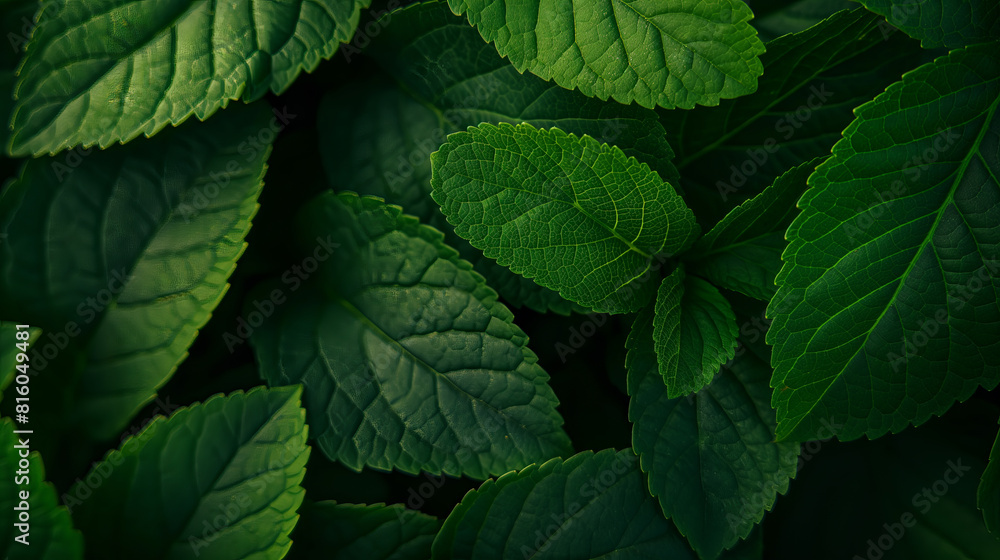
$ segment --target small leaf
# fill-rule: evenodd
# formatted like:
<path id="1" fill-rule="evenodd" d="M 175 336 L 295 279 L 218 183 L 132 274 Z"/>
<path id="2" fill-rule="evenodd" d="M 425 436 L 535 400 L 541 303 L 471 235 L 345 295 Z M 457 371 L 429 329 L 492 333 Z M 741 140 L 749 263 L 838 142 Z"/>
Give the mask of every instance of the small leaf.
<path id="1" fill-rule="evenodd" d="M 67 509 L 59 505 L 56 492 L 53 486 L 45 481 L 45 472 L 40 455 L 35 451 L 27 455 L 28 466 L 25 470 L 18 462 L 26 460 L 19 454 L 24 450 L 31 448 L 31 440 L 36 436 L 15 434 L 14 429 L 20 429 L 9 418 L 1 418 L 0 423 L 0 474 L 5 482 L 0 488 L 0 556 L 7 560 L 83 560 L 83 538 L 74 527 Z M 21 500 L 20 492 L 28 492 L 28 500 Z"/>
<path id="2" fill-rule="evenodd" d="M 286 560 L 426 560 L 430 555 L 432 542 L 441 524 L 438 519 L 406 508 L 400 504 L 388 506 L 381 504 L 367 505 L 345 504 L 326 501 L 302 506 L 301 518 L 292 536 L 294 545 Z"/>
<path id="3" fill-rule="evenodd" d="M 721 365 L 733 358 L 736 349 L 738 328 L 732 308 L 715 287 L 699 278 L 686 275 L 682 265 L 661 282 L 657 295 L 652 333 L 660 373 L 670 398 L 677 398 L 700 390 L 711 382 Z"/>
<path id="4" fill-rule="evenodd" d="M 324 255 L 317 283 L 298 289 L 271 319 L 254 331 L 252 341 L 262 375 L 273 385 L 302 382 L 307 388 L 305 398 L 313 433 L 325 455 L 356 471 L 366 466 L 382 470 L 419 471 L 484 478 L 565 453 L 571 449 L 555 406 L 559 403 L 523 332 L 513 324 L 513 316 L 469 264 L 443 243 L 441 233 L 377 199 L 328 192 L 310 203 L 299 218 L 306 244 L 328 247 L 309 254 Z"/>
<path id="5" fill-rule="evenodd" d="M 33 363 L 35 370 L 51 376 L 31 403 L 47 403 L 52 421 L 78 427 L 94 438 L 110 438 L 120 434 L 130 418 L 156 395 L 187 355 L 186 351 L 225 292 L 255 212 L 270 145 L 248 145 L 245 139 L 268 127 L 271 113 L 260 105 L 231 108 L 209 123 L 191 123 L 150 141 L 103 151 L 84 152 L 71 168 L 58 159 L 44 158 L 28 161 L 17 180 L 0 196 L 0 230 L 9 235 L 0 248 L 0 301 L 14 316 L 48 331 L 44 355 L 56 351 L 61 365 Z"/>
<path id="6" fill-rule="evenodd" d="M 796 214 L 796 203 L 806 188 L 806 180 L 822 159 L 817 158 L 786 171 L 761 193 L 731 211 L 693 246 L 686 256 L 690 258 L 692 271 L 720 287 L 736 291 L 748 296 L 767 301 L 773 297 L 776 291 L 774 280 L 782 265 L 781 254 L 785 247 L 784 233 Z"/>
<path id="7" fill-rule="evenodd" d="M 367 0 L 306 0 L 298 2 L 167 0 L 139 3 L 127 0 L 84 2 L 68 0 L 45 0 L 20 69 L 9 149 L 14 156 L 51 154 L 75 145 L 106 147 L 116 142 L 126 142 L 142 134 L 150 137 L 169 124 L 177 125 L 194 115 L 202 121 L 235 99 L 256 100 L 269 90 L 281 94 L 302 70 L 312 71 L 320 61 L 333 55 L 340 43 L 350 40 Z"/>
<path id="8" fill-rule="evenodd" d="M 94 479 L 102 481 L 85 500 L 70 504 L 86 538 L 88 557 L 161 559 L 198 558 L 280 560 L 292 546 L 288 536 L 296 524 L 305 489 L 300 486 L 309 454 L 305 413 L 300 404 L 301 387 L 257 388 L 245 393 L 238 391 L 227 396 L 218 395 L 175 412 L 169 419 L 158 416 L 136 435 L 126 440 L 119 449 L 111 451 L 69 494 L 80 497 L 80 486 Z"/>
<path id="9" fill-rule="evenodd" d="M 478 490 L 470 491 L 447 518 L 433 545 L 433 559 L 440 560 L 459 558 L 494 558 L 498 560 L 547 559 L 581 560 L 599 558 L 613 559 L 660 558 L 675 560 L 694 560 L 695 556 L 672 524 L 665 520 L 655 502 L 646 491 L 636 456 L 629 450 L 618 452 L 608 449 L 595 453 L 591 451 L 582 452 L 565 460 L 555 459 L 486 481 Z"/>
<path id="10" fill-rule="evenodd" d="M 997 3 L 989 0 L 857 0 L 870 10 L 884 16 L 888 23 L 904 31 L 910 36 L 921 41 L 921 46 L 927 49 L 942 47 L 960 47 L 982 42 L 993 41 L 1000 37 L 1000 7 Z"/>
<path id="11" fill-rule="evenodd" d="M 648 3 L 631 0 L 614 0 L 608 4 L 595 2 L 551 3 L 538 0 L 518 3 L 498 3 L 485 0 L 448 0 L 453 13 L 466 15 L 487 42 L 494 43 L 500 54 L 508 58 L 519 72 L 527 71 L 568 89 L 578 88 L 585 95 L 605 100 L 611 97 L 624 105 L 634 101 L 643 106 L 692 109 L 696 104 L 716 106 L 721 98 L 732 98 L 754 92 L 762 69 L 759 57 L 765 48 L 749 22 L 754 15 L 743 1 L 735 0 L 705 0 L 693 3 L 676 0 Z"/>
<path id="12" fill-rule="evenodd" d="M 503 123 L 498 126 L 485 124 L 450 136 L 447 143 L 431 156 L 433 196 L 458 234 L 502 265 L 560 293 L 565 298 L 597 311 L 626 312 L 639 310 L 653 295 L 656 286 L 647 279 L 655 255 L 681 253 L 700 233 L 692 213 L 670 185 L 664 182 L 647 166 L 625 156 L 621 151 L 586 136 L 579 138 L 557 129 L 539 130 L 527 124 L 515 126 Z"/>
<path id="13" fill-rule="evenodd" d="M 956 50 L 911 72 L 872 101 L 856 109 L 857 119 L 847 128 L 828 159 L 809 178 L 809 188 L 798 203 L 802 211 L 788 229 L 784 265 L 776 279 L 778 291 L 767 312 L 774 319 L 766 339 L 774 346 L 772 387 L 784 389 L 773 394 L 781 439 L 809 440 L 823 419 L 843 424 L 838 438 L 876 437 L 922 423 L 968 397 L 980 386 L 992 389 L 1000 380 L 1000 243 L 1000 161 L 997 156 L 1000 133 L 1000 64 L 991 45 Z"/>
<path id="14" fill-rule="evenodd" d="M 633 424 L 632 440 L 634 448 L 641 458 L 642 470 L 648 474 L 650 492 L 658 498 L 664 513 L 688 539 L 702 558 L 716 558 L 724 548 L 730 548 L 747 535 L 773 505 L 777 495 L 787 490 L 790 478 L 795 476 L 799 450 L 798 444 L 774 442 L 775 416 L 770 406 L 769 367 L 749 354 L 743 354 L 729 366 L 721 368 L 712 383 L 694 395 L 683 398 L 671 398 L 659 374 L 654 346 L 654 314 L 647 308 L 637 316 L 627 342 L 628 391 L 630 396 L 629 417 Z"/>

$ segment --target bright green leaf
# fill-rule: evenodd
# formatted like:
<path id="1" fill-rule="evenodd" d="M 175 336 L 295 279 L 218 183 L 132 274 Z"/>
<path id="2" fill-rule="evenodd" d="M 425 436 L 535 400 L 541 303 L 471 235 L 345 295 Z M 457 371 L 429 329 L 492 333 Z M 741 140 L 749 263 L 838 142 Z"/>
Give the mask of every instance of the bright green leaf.
<path id="1" fill-rule="evenodd" d="M 1000 434 L 999 432 L 990 453 L 988 464 L 983 472 L 977 493 L 977 507 L 982 510 L 986 528 L 1000 539 Z"/>
<path id="2" fill-rule="evenodd" d="M 322 59 L 332 56 L 342 42 L 350 40 L 367 0 L 307 0 L 296 2 L 257 2 L 242 0 L 221 3 L 196 0 L 152 0 L 141 3 L 127 0 L 45 0 L 20 70 L 9 150 L 14 155 L 39 155 L 78 145 L 104 147 L 143 135 L 151 136 L 169 124 L 177 125 L 193 115 L 202 121 L 235 99 L 255 100 L 270 90 L 281 94 L 302 70 L 312 71 Z"/>
<path id="3" fill-rule="evenodd" d="M 647 492 L 636 456 L 629 450 L 618 452 L 608 449 L 595 453 L 586 450 L 565 460 L 555 459 L 486 481 L 479 489 L 470 491 L 447 518 L 433 545 L 433 559 L 440 560 L 459 558 L 488 558 L 500 560 L 547 559 L 579 560 L 596 559 L 616 560 L 647 559 L 694 560 L 695 556 L 672 524 L 664 519 L 655 501 Z"/>
<path id="4" fill-rule="evenodd" d="M 68 502 L 85 536 L 88 557 L 103 558 L 183 559 L 190 558 L 280 560 L 292 546 L 288 536 L 298 520 L 297 511 L 306 491 L 300 486 L 310 452 L 300 387 L 257 388 L 245 393 L 238 391 L 227 396 L 218 395 L 177 411 L 168 418 L 159 416 L 109 454 L 68 494 L 81 497 L 80 486 L 94 479 L 102 481 L 85 500 Z"/>
<path id="5" fill-rule="evenodd" d="M 753 93 L 763 69 L 758 57 L 764 52 L 764 46 L 749 22 L 754 15 L 743 1 L 723 0 L 642 2 L 634 0 L 615 0 L 607 4 L 598 2 L 489 2 L 485 0 L 448 0 L 453 13 L 466 15 L 487 42 L 494 43 L 500 54 L 508 58 L 519 72 L 527 71 L 568 89 L 578 88 L 585 95 L 605 100 L 610 97 L 623 104 L 635 102 L 645 107 L 692 108 L 696 105 L 717 105 L 719 100 Z"/>
<path id="6" fill-rule="evenodd" d="M 807 178 L 822 160 L 818 158 L 793 168 L 783 174 L 760 194 L 735 208 L 698 241 L 685 256 L 693 260 L 690 264 L 692 271 L 720 287 L 736 291 L 748 296 L 767 301 L 773 297 L 776 291 L 774 280 L 782 265 L 781 254 L 785 247 L 784 232 L 796 214 L 796 203 L 806 187 Z"/>
<path id="7" fill-rule="evenodd" d="M 432 542 L 441 524 L 438 519 L 406 508 L 400 504 L 388 506 L 381 504 L 367 505 L 347 504 L 325 501 L 303 506 L 301 510 L 301 518 L 292 536 L 294 545 L 286 560 L 426 560 L 430 555 Z"/>
<path id="8" fill-rule="evenodd" d="M 326 293 L 303 287 L 253 334 L 252 340 L 262 375 L 273 385 L 302 382 L 307 388 L 305 398 L 313 433 L 325 455 L 356 471 L 365 466 L 383 470 L 420 471 L 485 478 L 568 452 L 571 447 L 555 407 L 558 402 L 534 353 L 526 347 L 527 337 L 513 322 L 513 316 L 469 264 L 443 243 L 442 234 L 378 199 L 328 193 L 310 203 L 300 217 L 309 243 L 340 244 L 324 260 L 318 282 Z"/>
<path id="9" fill-rule="evenodd" d="M 269 145 L 247 144 L 246 139 L 267 128 L 271 114 L 260 105 L 228 109 L 208 124 L 191 123 L 153 140 L 83 155 L 73 169 L 53 158 L 32 159 L 0 199 L 0 230 L 9 236 L 0 247 L 0 301 L 15 317 L 48 330 L 46 344 L 59 354 L 67 371 L 37 362 L 31 366 L 48 377 L 37 395 L 51 406 L 50 416 L 64 415 L 64 423 L 78 426 L 95 438 L 110 438 L 120 433 L 130 419 L 166 383 L 227 289 L 227 280 L 245 247 L 244 239 L 256 210 Z"/>
<path id="10" fill-rule="evenodd" d="M 775 416 L 770 406 L 769 367 L 749 354 L 743 354 L 729 366 L 721 368 L 712 383 L 693 396 L 671 399 L 659 373 L 654 348 L 654 316 L 648 307 L 637 316 L 627 343 L 628 390 L 631 397 L 628 416 L 633 423 L 633 446 L 641 458 L 642 470 L 648 474 L 650 492 L 658 498 L 666 516 L 673 521 L 703 558 L 714 558 L 725 548 L 732 548 L 740 538 L 745 538 L 773 505 L 777 494 L 787 490 L 790 477 L 795 477 L 799 448 L 797 444 L 774 442 Z"/>
<path id="11" fill-rule="evenodd" d="M 877 98 L 857 109 L 857 119 L 846 129 L 831 158 L 817 168 L 799 204 L 802 211 L 787 231 L 788 244 L 776 283 L 780 286 L 767 314 L 774 319 L 767 340 L 774 346 L 772 386 L 784 388 L 773 395 L 779 421 L 778 438 L 810 439 L 822 420 L 843 424 L 839 438 L 875 437 L 921 423 L 969 397 L 980 386 L 994 388 L 1000 380 L 1000 307 L 997 296 L 1000 286 L 1000 132 L 1000 61 L 990 45 L 957 50 L 910 73 Z"/>
<path id="12" fill-rule="evenodd" d="M 24 428 L 15 424 L 7 417 L 0 420 L 0 474 L 4 482 L 0 487 L 0 556 L 7 560 L 83 560 L 83 540 L 79 532 L 75 530 L 68 511 L 59 505 L 55 489 L 45 481 L 45 473 L 40 454 L 33 452 L 26 458 L 29 463 L 26 475 L 17 473 L 24 470 L 19 465 L 22 442 L 27 442 L 27 449 L 31 449 L 32 434 L 15 434 L 13 430 Z M 18 517 L 23 512 L 29 516 L 25 525 L 28 530 L 23 531 L 16 525 L 24 521 Z M 23 507 L 19 492 L 28 492 L 27 508 Z"/>
<path id="13" fill-rule="evenodd" d="M 735 316 L 729 304 L 714 286 L 696 276 L 687 276 L 682 265 L 662 281 L 657 294 L 652 336 L 654 340 L 659 372 L 671 398 L 676 398 L 698 391 L 710 383 L 721 365 L 733 358 L 736 349 L 738 329 Z"/>
<path id="14" fill-rule="evenodd" d="M 601 102 L 529 74 L 520 74 L 463 19 L 450 13 L 446 2 L 422 2 L 384 16 L 379 22 L 385 26 L 365 53 L 374 57 L 395 78 L 399 85 L 377 82 L 351 85 L 329 94 L 322 102 L 319 131 L 324 164 L 332 186 L 380 196 L 446 233 L 446 241 L 460 252 L 512 306 L 564 314 L 581 309 L 552 291 L 495 263 L 455 234 L 430 197 L 430 156 L 449 134 L 485 122 L 529 123 L 538 128 L 558 127 L 577 136 L 588 135 L 622 149 L 624 153 L 646 163 L 663 178 L 675 184 L 678 174 L 672 163 L 673 154 L 654 112 L 640 107 Z"/>
<path id="15" fill-rule="evenodd" d="M 653 257 L 660 254 L 673 255 L 686 249 L 700 233 L 693 215 L 675 191 L 647 166 L 625 156 L 622 151 L 586 136 L 579 138 L 556 129 L 540 130 L 526 124 L 515 126 L 504 123 L 496 126 L 486 124 L 449 136 L 449 141 L 431 156 L 433 196 L 458 234 L 502 265 L 560 293 L 565 298 L 597 311 L 618 312 L 637 311 L 651 298 L 657 286 L 647 280 Z"/>
<path id="16" fill-rule="evenodd" d="M 870 10 L 884 16 L 889 23 L 902 30 L 915 39 L 920 39 L 922 47 L 929 49 L 941 47 L 960 47 L 1000 38 L 1000 4 L 992 0 L 858 0 Z"/>

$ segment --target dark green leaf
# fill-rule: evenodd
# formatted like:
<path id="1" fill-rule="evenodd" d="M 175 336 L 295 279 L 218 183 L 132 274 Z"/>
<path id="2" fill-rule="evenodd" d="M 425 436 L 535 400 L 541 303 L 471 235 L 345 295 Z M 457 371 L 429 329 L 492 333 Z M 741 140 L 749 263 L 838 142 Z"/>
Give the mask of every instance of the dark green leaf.
<path id="1" fill-rule="evenodd" d="M 62 157 L 29 160 L 18 179 L 0 196 L 0 232 L 8 234 L 0 248 L 0 301 L 12 315 L 48 331 L 41 353 L 80 357 L 63 363 L 67 372 L 36 361 L 32 367 L 50 377 L 40 387 L 54 415 L 100 439 L 120 434 L 131 416 L 152 399 L 186 356 L 186 351 L 227 289 L 227 281 L 244 249 L 270 146 L 246 141 L 268 127 L 271 114 L 259 105 L 229 109 L 208 124 L 191 123 L 153 140 L 99 152 L 82 151 L 70 168 Z"/>
<path id="2" fill-rule="evenodd" d="M 478 489 L 470 492 L 447 518 L 433 545 L 433 558 L 443 560 L 463 558 L 583 560 L 590 559 L 622 560 L 643 559 L 693 560 L 695 556 L 672 524 L 665 520 L 655 502 L 647 493 L 637 458 L 630 449 L 618 452 L 608 449 L 596 453 L 585 451 L 565 460 L 555 459 L 487 481 Z"/>
<path id="3" fill-rule="evenodd" d="M 775 282 L 780 286 L 768 312 L 774 320 L 767 339 L 774 346 L 772 387 L 783 387 L 773 395 L 779 421 L 778 438 L 809 439 L 823 419 L 843 424 L 838 438 L 876 437 L 922 423 L 968 397 L 980 386 L 995 387 L 1000 379 L 1000 305 L 996 294 L 1000 291 L 1000 118 L 1000 61 L 990 45 L 957 50 L 912 72 L 875 99 L 856 110 L 857 117 L 834 148 L 832 156 L 815 171 L 799 204 L 802 210 L 788 230 L 785 263 Z M 776 307 L 791 304 L 791 310 L 775 314 Z"/>
<path id="4" fill-rule="evenodd" d="M 86 539 L 88 558 L 178 559 L 191 558 L 281 560 L 292 546 L 288 536 L 298 520 L 297 511 L 305 492 L 300 485 L 310 450 L 306 443 L 308 430 L 300 403 L 301 387 L 258 388 L 245 393 L 239 391 L 227 396 L 218 395 L 177 411 L 169 418 L 157 417 L 136 435 L 126 440 L 119 449 L 112 451 L 69 491 L 70 496 L 82 497 L 84 487 L 90 491 L 87 497 L 69 502 Z"/>
<path id="5" fill-rule="evenodd" d="M 301 382 L 306 385 L 306 406 L 315 437 L 326 456 L 356 471 L 366 466 L 384 470 L 396 469 L 413 474 L 421 471 L 485 478 L 568 452 L 570 448 L 547 376 L 508 309 L 496 301 L 496 294 L 442 239 L 442 234 L 376 198 L 361 198 L 352 193 L 326 194 L 312 202 L 300 217 L 311 254 L 323 259 L 319 283 L 326 293 L 304 287 L 283 304 L 273 318 L 254 331 L 252 340 L 263 376 L 273 385 Z"/>
<path id="6" fill-rule="evenodd" d="M 694 395 L 683 398 L 670 398 L 658 370 L 654 341 L 653 312 L 648 308 L 638 314 L 627 342 L 628 391 L 632 398 L 628 415 L 633 424 L 633 446 L 641 458 L 642 470 L 648 474 L 650 492 L 658 498 L 665 514 L 676 524 L 702 558 L 716 558 L 724 548 L 730 548 L 747 535 L 773 505 L 778 493 L 784 493 L 796 471 L 799 446 L 794 444 L 774 442 L 775 416 L 769 404 L 771 390 L 767 387 L 771 369 L 750 354 L 744 354 L 718 372 L 712 383 Z"/>

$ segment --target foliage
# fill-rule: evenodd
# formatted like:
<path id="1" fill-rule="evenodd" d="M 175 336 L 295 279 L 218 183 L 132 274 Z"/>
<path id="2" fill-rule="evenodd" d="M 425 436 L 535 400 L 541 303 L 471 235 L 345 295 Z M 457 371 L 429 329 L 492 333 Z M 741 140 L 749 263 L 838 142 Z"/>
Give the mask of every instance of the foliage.
<path id="1" fill-rule="evenodd" d="M 9 51 L 0 52 L 2 135 L 0 210 L 0 550 L 8 558 L 244 558 L 541 559 L 1000 558 L 1000 205 L 1000 7 L 985 0 L 826 0 L 398 1 L 0 0 Z"/>

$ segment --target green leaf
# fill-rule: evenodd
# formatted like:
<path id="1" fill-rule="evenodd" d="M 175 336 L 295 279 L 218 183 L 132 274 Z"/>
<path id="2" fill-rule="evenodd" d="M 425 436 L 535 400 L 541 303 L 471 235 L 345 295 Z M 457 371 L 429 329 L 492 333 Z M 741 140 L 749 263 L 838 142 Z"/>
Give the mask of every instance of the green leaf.
<path id="1" fill-rule="evenodd" d="M 424 560 L 430 556 L 432 542 L 441 524 L 438 519 L 406 508 L 400 504 L 388 506 L 381 504 L 368 505 L 340 504 L 330 501 L 325 501 L 303 506 L 300 520 L 292 536 L 294 545 L 287 559 L 294 560 L 322 559 L 327 560 Z"/>
<path id="2" fill-rule="evenodd" d="M 684 251 L 700 233 L 692 213 L 669 184 L 663 182 L 649 167 L 623 155 L 622 151 L 586 136 L 579 138 L 556 129 L 540 130 L 526 124 L 514 126 L 502 122 L 499 126 L 485 124 L 450 136 L 447 143 L 431 156 L 433 196 L 458 234 L 502 265 L 560 293 L 565 298 L 597 311 L 616 312 L 637 311 L 651 298 L 656 286 L 647 279 L 654 255 L 672 255 Z"/>
<path id="3" fill-rule="evenodd" d="M 696 276 L 687 276 L 682 265 L 662 281 L 657 294 L 652 334 L 660 373 L 670 398 L 676 398 L 698 391 L 710 383 L 721 365 L 733 358 L 736 349 L 738 329 L 735 316 L 729 304 L 714 286 Z"/>
<path id="4" fill-rule="evenodd" d="M 822 159 L 817 158 L 786 171 L 761 193 L 731 211 L 693 246 L 686 256 L 691 259 L 690 266 L 692 271 L 720 287 L 736 291 L 748 296 L 767 301 L 773 297 L 776 291 L 774 280 L 782 265 L 781 254 L 785 247 L 784 233 L 796 214 L 795 204 L 806 188 L 807 179 Z"/>
<path id="5" fill-rule="evenodd" d="M 975 508 L 976 485 L 985 463 L 983 444 L 989 445 L 988 440 L 968 437 L 976 428 L 974 421 L 952 422 L 947 418 L 934 420 L 918 429 L 871 441 L 863 439 L 843 444 L 832 442 L 813 442 L 802 447 L 804 465 L 791 490 L 768 516 L 767 529 L 782 538 L 768 539 L 769 558 L 800 559 L 807 549 L 809 560 L 879 559 L 884 560 L 992 560 L 1000 557 L 1000 543 L 988 532 Z M 970 403 L 953 411 L 957 413 L 971 407 Z M 830 520 L 850 520 L 842 523 Z"/>
<path id="6" fill-rule="evenodd" d="M 202 121 L 235 99 L 256 100 L 269 90 L 281 94 L 302 70 L 311 71 L 352 36 L 362 10 L 370 0 L 308 0 L 297 2 L 255 2 L 244 0 L 223 3 L 194 0 L 165 0 L 140 4 L 126 0 L 101 0 L 82 2 L 67 0 L 45 0 L 20 69 L 9 149 L 14 156 L 50 154 L 75 145 L 106 147 L 116 142 L 126 142 L 142 134 L 150 137 L 169 124 L 177 125 L 193 115 Z"/>
<path id="7" fill-rule="evenodd" d="M 0 356 L 0 399 L 5 390 L 20 372 L 16 367 L 21 364 L 31 375 L 31 367 L 30 356 L 26 350 L 31 347 L 41 334 L 41 329 L 30 327 L 26 329 L 17 329 L 17 323 L 0 321 L 0 348 L 3 352 Z M 30 358 L 28 362 L 18 362 L 17 357 L 22 352 Z M 25 333 L 27 338 L 23 340 L 17 336 L 21 332 Z M 18 347 L 17 344 L 23 344 L 23 348 Z"/>
<path id="8" fill-rule="evenodd" d="M 993 41 L 1000 37 L 1000 7 L 997 3 L 989 0 L 857 0 L 870 10 L 886 17 L 887 22 L 907 33 L 911 37 L 921 40 L 921 46 L 928 49 L 943 47 L 960 47 L 987 41 Z"/>
<path id="9" fill-rule="evenodd" d="M 702 558 L 715 558 L 725 548 L 732 548 L 740 538 L 745 538 L 773 505 L 777 494 L 787 490 L 790 477 L 795 477 L 799 450 L 798 444 L 774 442 L 775 416 L 770 406 L 769 367 L 745 352 L 729 365 L 721 368 L 712 383 L 694 395 L 683 398 L 671 398 L 659 372 L 654 345 L 654 315 L 648 307 L 637 316 L 627 342 L 628 391 L 630 396 L 629 417 L 633 423 L 632 442 L 641 459 L 642 470 L 648 474 L 650 492 L 658 498 L 664 513 L 688 539 Z"/>
<path id="10" fill-rule="evenodd" d="M 844 424 L 838 438 L 876 437 L 920 424 L 970 396 L 980 386 L 994 388 L 1000 380 L 1000 310 L 997 295 L 1000 285 L 1000 161 L 997 156 L 1000 127 L 1000 63 L 989 45 L 957 50 L 910 73 L 876 99 L 856 109 L 857 119 L 846 129 L 831 158 L 817 168 L 799 205 L 802 210 L 786 233 L 790 244 L 783 255 L 784 265 L 775 282 L 780 286 L 767 314 L 774 319 L 767 341 L 774 346 L 772 386 L 786 388 L 773 395 L 779 421 L 778 438 L 808 439 L 823 419 Z M 774 313 L 786 303 L 792 304 L 789 311 Z"/>
<path id="11" fill-rule="evenodd" d="M 96 438 L 115 437 L 142 406 L 151 401 L 186 355 L 186 351 L 227 289 L 227 281 L 244 249 L 270 146 L 246 141 L 268 127 L 270 113 L 259 105 L 229 109 L 208 124 L 191 123 L 153 140 L 99 152 L 85 152 L 71 169 L 59 159 L 43 158 L 29 161 L 0 199 L 0 230 L 9 236 L 0 247 L 0 302 L 16 316 L 49 332 L 42 353 L 57 352 L 61 365 L 32 363 L 34 370 L 49 377 L 37 397 L 52 408 L 47 414 Z"/>
<path id="12" fill-rule="evenodd" d="M 986 528 L 1000 539 L 1000 432 L 997 437 L 991 450 L 988 463 L 981 477 L 977 493 L 977 507 L 982 511 Z"/>
<path id="13" fill-rule="evenodd" d="M 20 456 L 22 450 L 31 448 L 31 440 L 37 436 L 14 434 L 16 427 L 10 419 L 3 417 L 0 421 L 0 474 L 5 482 L 0 489 L 0 556 L 8 560 L 83 560 L 83 540 L 79 531 L 75 530 L 68 511 L 58 503 L 57 495 L 53 486 L 45 481 L 45 472 L 40 455 L 35 451 L 27 455 L 28 469 L 20 468 L 19 461 L 26 460 Z M 20 492 L 28 492 L 28 500 L 21 500 Z M 26 523 L 27 532 L 22 531 L 18 523 Z M 21 517 L 22 512 L 28 516 L 27 521 Z M 28 447 L 18 447 L 26 443 Z"/>
<path id="14" fill-rule="evenodd" d="M 508 309 L 496 301 L 496 294 L 442 239 L 442 234 L 378 199 L 328 192 L 309 204 L 297 221 L 304 227 L 304 243 L 315 246 L 338 244 L 332 253 L 313 253 L 325 255 L 318 281 L 325 293 L 304 286 L 254 333 L 252 340 L 262 375 L 273 385 L 302 382 L 307 388 L 305 398 L 313 433 L 325 455 L 356 471 L 364 467 L 413 473 L 421 471 L 485 478 L 568 452 L 570 448 L 547 376 Z"/>
<path id="15" fill-rule="evenodd" d="M 672 163 L 673 154 L 654 112 L 640 107 L 605 103 L 565 89 L 530 74 L 520 74 L 462 18 L 452 15 L 445 2 L 422 2 L 384 16 L 379 23 L 385 26 L 365 53 L 375 57 L 398 83 L 392 84 L 381 80 L 351 85 L 327 95 L 321 104 L 319 133 L 324 166 L 333 186 L 385 198 L 445 233 L 448 244 L 456 248 L 510 305 L 565 314 L 583 309 L 561 298 L 558 294 L 493 262 L 456 235 L 429 196 L 431 167 L 428 156 L 444 142 L 446 135 L 481 123 L 526 122 L 538 128 L 559 127 L 578 136 L 588 135 L 621 148 L 625 154 L 644 162 L 668 181 L 676 182 L 678 174 Z"/>
<path id="16" fill-rule="evenodd" d="M 694 559 L 694 555 L 674 526 L 664 519 L 655 502 L 646 491 L 636 456 L 629 450 L 618 452 L 607 449 L 596 453 L 587 450 L 565 460 L 555 459 L 486 481 L 478 490 L 470 491 L 448 517 L 433 544 L 433 558 L 442 560 L 455 558 L 538 559 L 596 559 L 621 560 L 641 558 Z"/>
<path id="17" fill-rule="evenodd" d="M 749 22 L 754 16 L 746 4 L 738 0 L 707 0 L 695 3 L 673 0 L 651 3 L 617 0 L 608 4 L 588 2 L 554 4 L 541 2 L 499 3 L 482 0 L 448 0 L 452 11 L 460 15 L 464 13 L 486 41 L 495 44 L 500 54 L 508 58 L 519 72 L 527 71 L 568 89 L 578 88 L 585 95 L 605 100 L 610 97 L 623 104 L 635 102 L 645 107 L 692 108 L 696 105 L 717 105 L 720 99 L 736 97 L 754 92 L 763 70 L 759 58 L 765 48 Z"/>
<path id="18" fill-rule="evenodd" d="M 300 486 L 309 454 L 305 413 L 300 404 L 301 387 L 256 388 L 244 394 L 241 390 L 226 396 L 218 395 L 177 411 L 167 419 L 159 415 L 138 434 L 126 440 L 119 449 L 111 451 L 69 494 L 80 497 L 82 486 L 95 479 L 101 481 L 87 498 L 69 502 L 86 539 L 88 557 L 165 559 L 196 558 L 280 560 L 292 546 L 288 536 L 298 520 L 297 510 L 306 491 Z"/>

